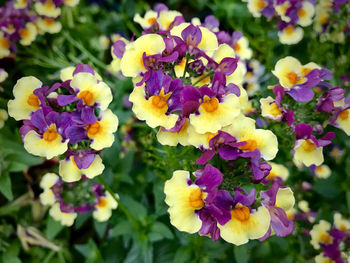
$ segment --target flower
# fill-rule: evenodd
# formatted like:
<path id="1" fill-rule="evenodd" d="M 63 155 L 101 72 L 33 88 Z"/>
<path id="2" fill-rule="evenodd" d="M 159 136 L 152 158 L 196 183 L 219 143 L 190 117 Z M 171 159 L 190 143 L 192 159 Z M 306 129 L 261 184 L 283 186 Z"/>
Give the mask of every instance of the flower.
<path id="1" fill-rule="evenodd" d="M 338 229 L 342 231 L 346 231 L 350 229 L 350 221 L 343 218 L 341 214 L 337 212 L 337 213 L 334 214 L 334 226 Z"/>
<path id="2" fill-rule="evenodd" d="M 55 18 L 59 16 L 61 13 L 61 9 L 57 7 L 53 0 L 47 0 L 44 2 L 36 2 L 34 5 L 35 9 L 38 14 L 43 16 Z"/>
<path id="3" fill-rule="evenodd" d="M 23 136 L 24 146 L 27 151 L 32 154 L 50 159 L 58 155 L 65 153 L 68 148 L 68 141 L 65 137 L 65 130 L 68 125 L 70 120 L 69 116 L 65 113 L 60 114 L 52 111 L 46 114 L 44 112 L 41 108 L 32 114 L 31 119 L 31 123 L 32 127 L 27 130 Z"/>
<path id="4" fill-rule="evenodd" d="M 28 119 L 30 118 L 31 113 L 39 109 L 41 103 L 38 97 L 34 94 L 34 90 L 42 86 L 42 82 L 36 78 L 32 76 L 28 77 L 24 77 L 18 80 L 16 84 L 13 89 L 13 93 L 16 99 L 12 100 L 9 100 L 8 105 L 8 111 L 10 116 L 14 118 L 18 121 Z"/>
<path id="5" fill-rule="evenodd" d="M 117 208 L 118 204 L 109 192 L 106 192 L 105 195 L 99 197 L 97 204 L 96 204 L 93 212 L 93 216 L 97 221 L 102 222 L 106 221 L 110 218 L 112 214 L 112 210 Z M 116 199 L 120 197 L 116 194 L 115 193 Z"/>
<path id="6" fill-rule="evenodd" d="M 328 231 L 330 231 L 331 227 L 330 223 L 324 220 L 321 220 L 319 224 L 315 224 L 310 232 L 311 240 L 311 244 L 315 249 L 319 249 L 320 247 L 320 243 L 325 244 L 331 244 L 333 241 L 332 237 L 329 235 Z"/>
<path id="7" fill-rule="evenodd" d="M 37 30 L 34 24 L 29 22 L 27 24 L 26 22 L 25 28 L 20 29 L 19 32 L 21 38 L 20 43 L 21 44 L 25 46 L 27 46 L 31 44 L 35 39 L 37 34 Z"/>
<path id="8" fill-rule="evenodd" d="M 294 27 L 290 25 L 291 26 L 288 26 L 281 31 L 278 32 L 278 36 L 281 43 L 283 44 L 287 44 L 289 45 L 298 43 L 303 37 L 304 32 L 302 28 L 296 27 Z"/>
<path id="9" fill-rule="evenodd" d="M 2 58 L 6 57 L 10 55 L 10 49 L 11 45 L 9 39 L 6 37 L 5 37 L 3 32 L 1 30 L 0 32 L 0 58 Z"/>
<path id="10" fill-rule="evenodd" d="M 8 118 L 8 114 L 6 110 L 2 109 L 0 109 L 0 129 L 4 127 L 4 124 L 5 122 Z"/>
<path id="11" fill-rule="evenodd" d="M 40 182 L 40 186 L 44 191 L 44 192 L 40 194 L 39 199 L 40 197 L 40 202 L 44 205 L 53 205 L 56 201 L 56 199 L 54 193 L 51 189 L 51 187 L 52 187 L 58 182 L 59 178 L 56 174 L 52 173 L 46 173 L 42 178 Z"/>
<path id="12" fill-rule="evenodd" d="M 50 216 L 63 225 L 68 226 L 74 225 L 73 224 L 78 214 L 77 213 L 73 213 L 63 212 L 61 211 L 59 203 L 54 203 L 56 204 L 53 204 L 49 211 Z"/>
<path id="13" fill-rule="evenodd" d="M 281 178 L 284 182 L 289 176 L 289 170 L 283 165 L 272 162 L 267 162 L 271 165 L 271 169 L 270 172 L 266 178 L 267 179 L 272 180 L 276 178 L 277 177 Z"/>
<path id="14" fill-rule="evenodd" d="M 104 168 L 101 157 L 98 155 L 94 155 L 91 163 L 85 166 L 88 166 L 86 167 L 82 166 L 78 167 L 77 163 L 75 161 L 74 156 L 70 156 L 68 159 L 62 160 L 60 161 L 59 166 L 59 173 L 62 178 L 65 182 L 72 182 L 77 181 L 81 179 L 82 175 L 84 175 L 88 178 L 93 178 L 103 172 Z"/>

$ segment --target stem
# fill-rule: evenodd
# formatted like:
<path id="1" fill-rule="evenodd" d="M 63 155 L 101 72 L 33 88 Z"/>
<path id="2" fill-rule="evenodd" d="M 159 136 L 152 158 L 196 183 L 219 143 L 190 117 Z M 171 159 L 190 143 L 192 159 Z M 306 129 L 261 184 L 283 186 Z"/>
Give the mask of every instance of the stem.
<path id="1" fill-rule="evenodd" d="M 132 216 L 126 208 L 115 195 L 115 194 L 111 188 L 106 182 L 101 175 L 97 177 L 99 181 L 110 194 L 113 198 L 118 204 L 118 206 L 120 209 L 133 224 L 135 226 L 139 225 L 138 224 L 137 220 Z"/>
<path id="2" fill-rule="evenodd" d="M 186 62 L 184 72 L 182 77 L 185 78 L 185 77 L 187 70 L 189 58 L 187 56 L 186 58 Z"/>
<path id="3" fill-rule="evenodd" d="M 63 33 L 66 39 L 75 47 L 79 50 L 94 63 L 105 70 L 107 69 L 107 65 L 105 64 L 89 52 L 83 45 L 72 38 L 67 31 L 64 31 Z"/>
<path id="4" fill-rule="evenodd" d="M 212 72 L 209 73 L 202 77 L 193 84 L 193 86 L 194 86 L 200 82 L 204 79 L 207 78 L 207 77 L 212 75 Z"/>

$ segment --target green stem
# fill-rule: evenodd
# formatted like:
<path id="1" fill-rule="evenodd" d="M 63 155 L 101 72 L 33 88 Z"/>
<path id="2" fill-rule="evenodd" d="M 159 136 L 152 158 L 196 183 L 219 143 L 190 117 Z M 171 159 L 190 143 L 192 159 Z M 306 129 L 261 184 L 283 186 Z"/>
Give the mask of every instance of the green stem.
<path id="1" fill-rule="evenodd" d="M 193 84 L 193 86 L 194 86 L 209 76 L 213 75 L 212 74 L 212 72 L 209 73 L 202 77 Z"/>
<path id="2" fill-rule="evenodd" d="M 107 65 L 105 64 L 89 52 L 83 45 L 72 38 L 67 31 L 64 31 L 63 33 L 66 39 L 75 47 L 79 50 L 88 58 L 94 63 L 98 66 L 105 70 L 107 69 Z"/>

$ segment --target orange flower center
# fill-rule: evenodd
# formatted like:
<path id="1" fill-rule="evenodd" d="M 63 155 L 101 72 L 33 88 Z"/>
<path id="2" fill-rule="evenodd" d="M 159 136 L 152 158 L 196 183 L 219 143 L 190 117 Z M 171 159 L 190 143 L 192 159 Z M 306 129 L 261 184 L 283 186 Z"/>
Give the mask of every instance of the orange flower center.
<path id="1" fill-rule="evenodd" d="M 279 106 L 275 103 L 274 103 L 270 105 L 270 112 L 274 117 L 275 118 L 280 115 L 282 114 L 282 112 Z"/>
<path id="2" fill-rule="evenodd" d="M 308 152 L 311 152 L 315 150 L 316 146 L 313 142 L 312 140 L 308 139 L 309 140 L 304 140 L 301 145 L 304 150 Z"/>
<path id="3" fill-rule="evenodd" d="M 323 169 L 322 166 L 317 166 L 315 170 L 318 172 L 322 172 Z"/>
<path id="4" fill-rule="evenodd" d="M 349 111 L 347 110 L 343 111 L 338 115 L 338 119 L 339 118 L 342 120 L 347 120 L 349 115 Z"/>
<path id="5" fill-rule="evenodd" d="M 27 99 L 27 103 L 31 106 L 36 107 L 34 108 L 39 108 L 40 102 L 37 96 L 33 94 L 30 94 Z"/>
<path id="6" fill-rule="evenodd" d="M 294 72 L 289 72 L 286 77 L 288 78 L 289 82 L 293 85 L 295 85 L 297 83 L 298 79 L 298 75 Z"/>
<path id="7" fill-rule="evenodd" d="M 289 35 L 293 34 L 294 30 L 293 26 L 289 26 L 285 28 L 285 33 Z"/>
<path id="8" fill-rule="evenodd" d="M 90 136 L 96 135 L 100 130 L 101 128 L 101 126 L 98 121 L 93 124 L 89 125 L 88 124 L 87 130 L 87 134 Z"/>
<path id="9" fill-rule="evenodd" d="M 20 29 L 19 33 L 22 39 L 24 38 L 28 38 L 29 36 L 29 30 L 25 28 L 21 29 Z"/>
<path id="10" fill-rule="evenodd" d="M 217 110 L 219 103 L 217 98 L 215 97 L 209 98 L 208 96 L 204 96 L 204 101 L 201 105 L 207 113 L 208 112 L 213 112 Z"/>
<path id="11" fill-rule="evenodd" d="M 232 210 L 231 211 L 231 216 L 242 222 L 247 221 L 250 217 L 250 211 L 248 207 L 244 206 L 235 206 L 237 207 Z"/>
<path id="12" fill-rule="evenodd" d="M 264 7 L 268 4 L 264 2 L 266 1 L 260 0 L 259 0 L 257 4 L 257 5 L 260 11 L 261 10 L 264 8 L 266 8 Z"/>
<path id="13" fill-rule="evenodd" d="M 154 17 L 150 18 L 146 21 L 150 24 L 148 25 L 153 25 L 153 24 L 156 20 L 156 18 Z"/>
<path id="14" fill-rule="evenodd" d="M 58 136 L 58 134 L 56 130 L 56 126 L 55 125 L 51 125 L 47 131 L 45 131 L 43 135 L 43 139 L 48 142 L 51 142 L 55 140 Z"/>
<path id="15" fill-rule="evenodd" d="M 346 226 L 342 224 L 340 227 L 340 230 L 345 231 L 347 230 L 347 227 Z"/>
<path id="16" fill-rule="evenodd" d="M 302 71 L 302 75 L 305 76 L 309 73 L 310 73 L 312 69 L 310 68 L 303 68 Z"/>
<path id="17" fill-rule="evenodd" d="M 46 1 L 44 5 L 44 7 L 50 9 L 54 8 L 54 3 L 50 0 L 48 1 Z"/>
<path id="18" fill-rule="evenodd" d="M 237 43 L 234 48 L 235 51 L 239 51 L 241 48 L 240 44 L 238 43 Z"/>
<path id="19" fill-rule="evenodd" d="M 107 201 L 103 198 L 100 198 L 98 204 L 96 206 L 99 208 L 103 208 L 107 205 Z"/>
<path id="20" fill-rule="evenodd" d="M 8 49 L 10 47 L 10 43 L 8 39 L 3 37 L 0 39 L 0 44 L 3 49 Z"/>
<path id="21" fill-rule="evenodd" d="M 157 108 L 161 109 L 167 106 L 167 99 L 161 96 L 152 96 L 151 99 L 152 104 Z"/>
<path id="22" fill-rule="evenodd" d="M 196 188 L 192 190 L 189 196 L 189 202 L 191 207 L 195 209 L 199 209 L 203 207 L 204 206 L 204 202 L 202 198 L 202 193 L 200 189 L 201 188 Z"/>
<path id="23" fill-rule="evenodd" d="M 298 12 L 298 16 L 301 17 L 302 17 L 306 15 L 306 11 L 304 9 L 300 9 Z"/>
<path id="24" fill-rule="evenodd" d="M 329 234 L 325 233 L 320 237 L 320 241 L 323 243 L 331 244 L 332 242 L 332 238 Z"/>
<path id="25" fill-rule="evenodd" d="M 45 17 L 44 22 L 47 26 L 52 26 L 54 24 L 55 20 L 51 18 L 46 18 Z"/>
<path id="26" fill-rule="evenodd" d="M 78 98 L 82 99 L 85 104 L 88 105 L 92 105 L 94 101 L 94 97 L 93 93 L 87 90 L 85 90 L 83 91 L 78 94 Z"/>
<path id="27" fill-rule="evenodd" d="M 270 171 L 269 175 L 268 173 L 267 179 L 272 179 L 276 177 L 277 175 L 274 173 Z"/>
<path id="28" fill-rule="evenodd" d="M 256 147 L 258 146 L 256 141 L 254 140 L 252 140 L 248 139 L 247 141 L 246 139 L 246 144 L 238 148 L 244 151 L 253 151 L 258 148 Z"/>

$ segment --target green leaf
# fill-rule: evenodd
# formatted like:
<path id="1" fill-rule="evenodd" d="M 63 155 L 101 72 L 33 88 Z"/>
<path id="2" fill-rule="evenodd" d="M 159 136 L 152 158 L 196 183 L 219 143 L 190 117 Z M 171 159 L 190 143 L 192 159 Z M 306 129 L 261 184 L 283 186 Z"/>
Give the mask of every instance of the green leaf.
<path id="1" fill-rule="evenodd" d="M 246 245 L 243 245 L 239 246 L 235 246 L 234 249 L 234 255 L 236 262 L 243 263 L 247 263 L 249 259 L 249 253 Z"/>
<path id="2" fill-rule="evenodd" d="M 57 221 L 56 221 L 50 216 L 49 215 L 47 222 L 47 224 L 45 232 L 46 237 L 50 240 L 54 239 L 57 235 L 64 227 L 62 224 Z"/>
<path id="3" fill-rule="evenodd" d="M 168 227 L 164 224 L 160 222 L 156 222 L 152 225 L 151 229 L 150 236 L 153 235 L 156 237 L 158 233 L 158 236 L 160 236 L 160 239 L 157 239 L 160 240 L 164 238 L 171 239 L 175 238 L 174 237 L 173 234 Z M 154 240 L 154 241 L 158 241 L 156 240 Z"/>
<path id="4" fill-rule="evenodd" d="M 0 177 L 0 191 L 9 201 L 13 200 L 12 187 L 11 180 L 8 172 L 4 172 Z"/>
<path id="5" fill-rule="evenodd" d="M 99 237 L 102 238 L 104 237 L 108 224 L 108 222 L 99 222 L 95 220 L 94 221 L 94 227 Z"/>
<path id="6" fill-rule="evenodd" d="M 181 247 L 179 248 L 178 248 L 175 254 L 175 256 L 173 262 L 176 263 L 183 263 L 190 262 L 191 258 L 191 253 L 189 253 L 189 249 L 186 247 Z"/>
<path id="7" fill-rule="evenodd" d="M 117 237 L 122 235 L 131 234 L 133 231 L 132 226 L 130 222 L 131 221 L 125 220 L 124 221 L 120 221 L 113 229 L 111 233 L 111 237 Z"/>
<path id="8" fill-rule="evenodd" d="M 129 196 L 121 196 L 120 198 L 120 202 L 125 206 L 133 217 L 138 219 L 141 220 L 145 219 L 147 212 L 146 208 L 140 203 L 136 201 Z"/>
<path id="9" fill-rule="evenodd" d="M 103 260 L 98 248 L 94 241 L 91 239 L 90 238 L 87 244 L 80 245 L 76 245 L 74 246 L 76 250 L 82 254 L 86 259 L 86 261 L 84 262 L 91 263 L 95 263 L 103 262 Z"/>

